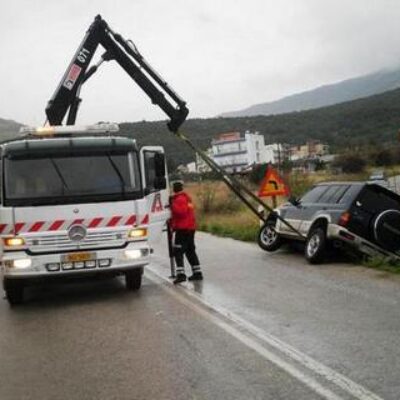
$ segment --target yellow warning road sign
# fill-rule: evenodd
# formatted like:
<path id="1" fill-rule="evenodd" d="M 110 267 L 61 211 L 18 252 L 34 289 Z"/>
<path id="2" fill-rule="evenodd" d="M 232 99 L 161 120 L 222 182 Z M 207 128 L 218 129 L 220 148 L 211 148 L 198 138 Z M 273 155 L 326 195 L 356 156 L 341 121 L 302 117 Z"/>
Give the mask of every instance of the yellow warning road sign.
<path id="1" fill-rule="evenodd" d="M 277 196 L 281 195 L 285 196 L 289 194 L 289 190 L 288 186 L 284 183 L 283 179 L 279 176 L 278 172 L 269 166 L 267 169 L 266 173 L 260 187 L 258 194 L 259 197 Z"/>

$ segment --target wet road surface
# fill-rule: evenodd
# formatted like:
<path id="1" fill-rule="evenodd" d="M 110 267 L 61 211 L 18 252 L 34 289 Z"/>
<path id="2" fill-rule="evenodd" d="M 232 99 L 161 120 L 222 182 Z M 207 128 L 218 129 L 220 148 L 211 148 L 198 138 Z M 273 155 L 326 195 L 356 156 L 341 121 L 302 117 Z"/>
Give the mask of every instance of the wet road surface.
<path id="1" fill-rule="evenodd" d="M 30 302 L 22 307 L 10 309 L 4 300 L 0 306 L 0 400 L 42 399 L 197 399 L 321 399 L 314 392 L 232 337 L 194 309 L 191 300 L 187 306 L 163 290 L 158 283 L 145 279 L 140 293 L 126 293 L 123 283 L 118 280 L 34 289 L 30 294 Z"/>
<path id="2" fill-rule="evenodd" d="M 234 319 L 238 319 L 252 330 L 267 335 L 268 344 L 275 340 L 282 341 L 277 345 L 273 343 L 274 349 L 293 358 L 297 358 L 290 350 L 300 351 L 303 365 L 307 363 L 309 357 L 319 364 L 311 366 L 314 372 L 321 364 L 329 369 L 328 380 L 335 381 L 337 372 L 344 380 L 337 382 L 341 388 L 350 385 L 350 394 L 356 398 L 368 399 L 373 398 L 400 400 L 400 277 L 384 272 L 372 270 L 343 261 L 343 256 L 324 265 L 309 265 L 301 253 L 285 250 L 273 254 L 262 251 L 256 245 L 198 233 L 198 247 L 206 278 L 203 285 L 197 288 L 197 295 L 217 308 L 221 307 Z M 166 256 L 157 258 L 157 272 L 161 275 L 168 275 L 168 266 Z M 186 289 L 195 292 L 194 286 L 186 282 Z M 159 253 L 165 251 L 164 246 L 159 248 Z"/>
<path id="3" fill-rule="evenodd" d="M 300 255 L 282 252 L 271 255 L 263 252 L 255 245 L 198 234 L 198 245 L 206 279 L 203 283 L 186 283 L 174 288 L 168 281 L 169 267 L 164 245 L 157 247 L 154 261 L 146 272 L 141 292 L 128 293 L 119 279 L 71 285 L 40 287 L 29 290 L 27 303 L 21 307 L 10 309 L 6 301 L 0 302 L 0 399 L 286 399 L 291 400 L 312 399 L 398 399 L 400 391 L 399 338 L 400 318 L 398 312 L 400 280 L 396 277 L 347 264 L 330 263 L 324 266 L 308 266 Z"/>

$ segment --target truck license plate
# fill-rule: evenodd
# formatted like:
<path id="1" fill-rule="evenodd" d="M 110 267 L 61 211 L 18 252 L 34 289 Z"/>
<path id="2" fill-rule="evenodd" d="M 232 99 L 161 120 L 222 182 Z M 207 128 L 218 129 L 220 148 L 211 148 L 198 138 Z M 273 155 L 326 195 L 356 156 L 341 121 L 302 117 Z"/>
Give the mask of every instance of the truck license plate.
<path id="1" fill-rule="evenodd" d="M 73 262 L 85 261 L 94 260 L 96 257 L 96 253 L 85 252 L 81 252 L 79 253 L 73 253 L 65 255 L 62 256 L 62 261 Z"/>

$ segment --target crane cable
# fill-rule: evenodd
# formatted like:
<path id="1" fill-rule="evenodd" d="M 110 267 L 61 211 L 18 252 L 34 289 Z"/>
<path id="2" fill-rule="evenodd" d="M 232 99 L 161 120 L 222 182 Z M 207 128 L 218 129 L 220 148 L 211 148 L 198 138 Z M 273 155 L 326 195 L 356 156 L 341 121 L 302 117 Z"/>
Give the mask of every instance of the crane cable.
<path id="1" fill-rule="evenodd" d="M 262 213 L 258 211 L 254 205 L 246 198 L 243 192 L 271 213 L 291 230 L 304 239 L 304 235 L 294 227 L 257 196 L 233 176 L 228 174 L 213 160 L 202 150 L 197 146 L 185 135 L 180 131 L 176 131 L 174 135 L 183 141 L 196 153 L 200 156 L 207 165 L 221 177 L 224 182 L 258 218 L 262 220 L 265 224 L 267 220 Z"/>

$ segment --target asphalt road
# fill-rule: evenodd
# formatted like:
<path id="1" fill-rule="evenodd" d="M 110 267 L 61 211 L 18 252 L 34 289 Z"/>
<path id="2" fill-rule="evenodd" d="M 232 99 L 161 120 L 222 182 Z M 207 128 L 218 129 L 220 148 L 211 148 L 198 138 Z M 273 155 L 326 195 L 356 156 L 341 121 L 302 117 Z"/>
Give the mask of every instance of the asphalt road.
<path id="1" fill-rule="evenodd" d="M 137 293 L 126 292 L 122 280 L 115 280 L 34 288 L 28 292 L 28 302 L 21 307 L 11 309 L 5 301 L 0 302 L 0 399 L 286 399 L 291 400 L 396 399 L 400 397 L 399 295 L 400 281 L 397 277 L 342 263 L 331 263 L 321 267 L 307 265 L 301 255 L 282 252 L 270 255 L 261 251 L 255 245 L 199 234 L 198 245 L 206 279 L 201 284 L 186 283 L 177 288 L 168 283 L 168 263 L 164 245 L 157 247 L 153 263 L 147 270 L 141 291 Z"/>

